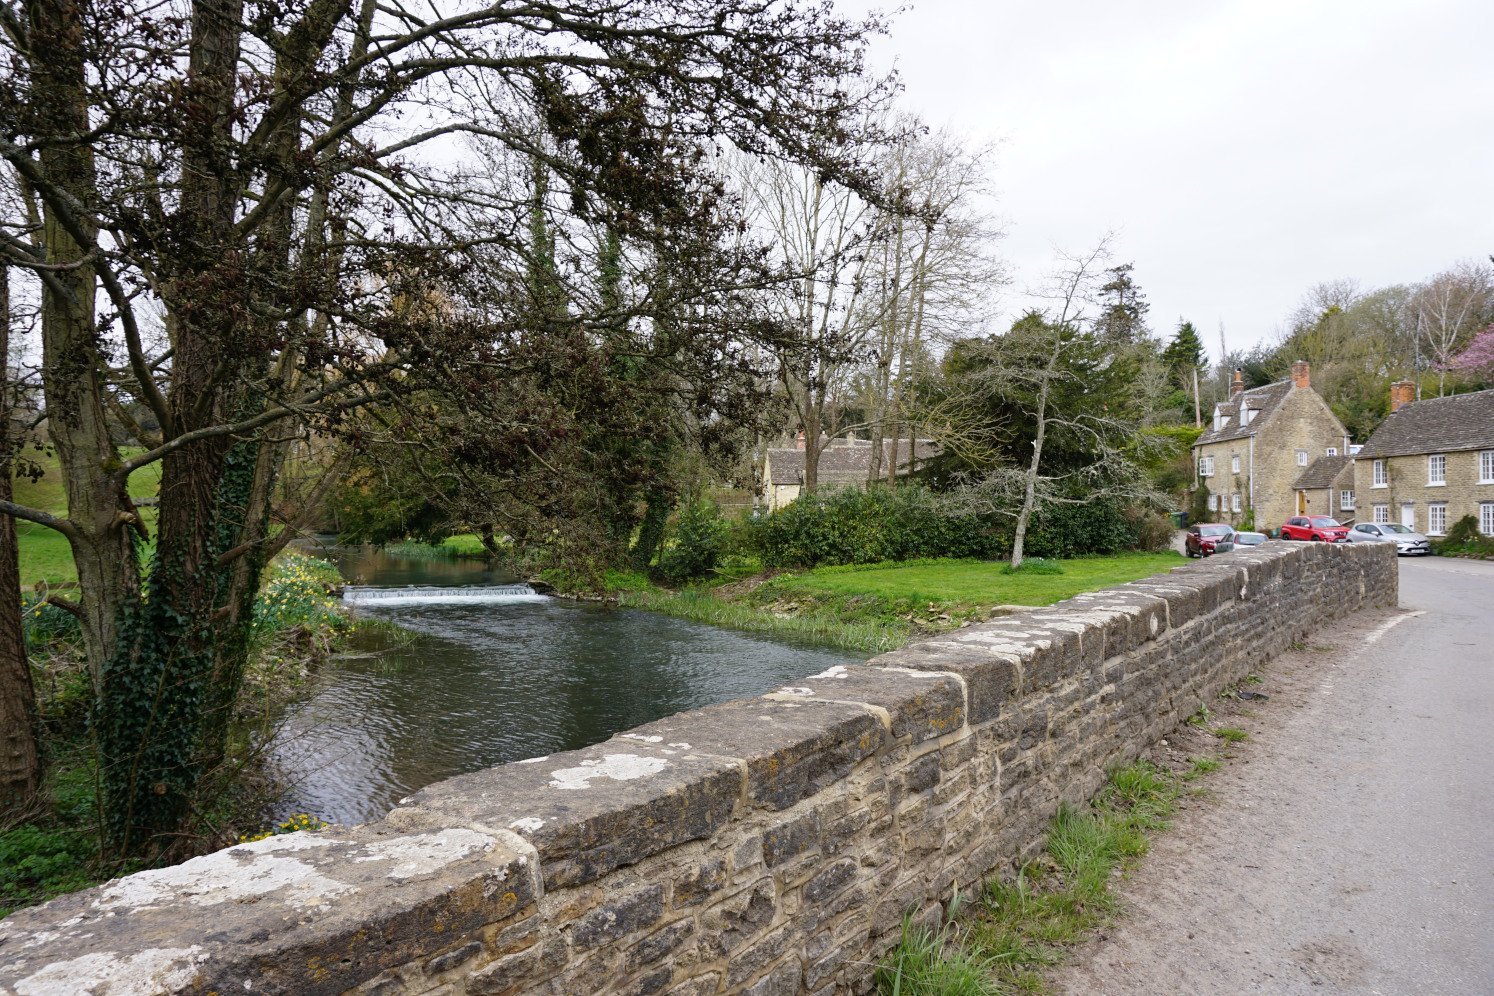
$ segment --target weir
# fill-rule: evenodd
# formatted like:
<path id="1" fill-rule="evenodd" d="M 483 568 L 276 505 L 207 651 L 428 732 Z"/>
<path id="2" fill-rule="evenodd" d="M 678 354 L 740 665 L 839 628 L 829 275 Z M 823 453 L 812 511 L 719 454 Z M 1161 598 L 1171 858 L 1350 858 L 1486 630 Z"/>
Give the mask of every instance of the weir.
<path id="1" fill-rule="evenodd" d="M 64 897 L 0 920 L 0 994 L 247 993 L 534 996 L 575 993 L 860 996 L 872 990 L 872 970 L 908 922 L 936 924 L 946 904 L 1037 854 L 1054 812 L 1093 797 L 1112 766 L 1128 762 L 1267 660 L 1335 618 L 1397 604 L 1397 555 L 1389 545 L 1269 544 L 943 635 L 859 664 L 838 665 L 763 695 L 679 713 L 590 747 L 493 767 L 430 785 L 372 824 L 267 838 Z"/>
<path id="2" fill-rule="evenodd" d="M 546 601 L 549 596 L 541 595 L 527 584 L 509 584 L 505 585 L 475 585 L 448 587 L 424 586 L 387 587 L 349 586 L 343 589 L 343 602 L 353 605 L 430 604 L 459 603 L 513 603 Z"/>

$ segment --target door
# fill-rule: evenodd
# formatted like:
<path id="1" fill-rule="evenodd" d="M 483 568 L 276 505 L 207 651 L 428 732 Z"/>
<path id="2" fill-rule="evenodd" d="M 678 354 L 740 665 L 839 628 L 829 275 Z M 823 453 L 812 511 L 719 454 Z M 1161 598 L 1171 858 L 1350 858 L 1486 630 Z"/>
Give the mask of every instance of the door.
<path id="1" fill-rule="evenodd" d="M 1306 492 L 1299 489 L 1297 493 L 1297 503 L 1296 512 L 1299 516 L 1305 514 L 1307 510 L 1306 505 L 1307 505 Z"/>
<path id="2" fill-rule="evenodd" d="M 1410 529 L 1415 529 L 1415 520 L 1414 503 L 1403 503 L 1401 513 L 1401 524 Z"/>

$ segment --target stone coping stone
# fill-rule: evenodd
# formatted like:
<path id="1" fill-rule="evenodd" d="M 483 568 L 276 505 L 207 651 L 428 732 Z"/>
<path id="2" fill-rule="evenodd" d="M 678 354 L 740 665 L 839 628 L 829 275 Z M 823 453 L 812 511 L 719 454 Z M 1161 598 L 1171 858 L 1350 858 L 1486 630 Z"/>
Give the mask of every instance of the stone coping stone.
<path id="1" fill-rule="evenodd" d="M 989 628 L 998 624 L 990 623 L 908 645 L 903 648 L 880 655 L 869 662 L 872 667 L 956 675 L 964 683 L 966 692 L 966 723 L 978 725 L 998 716 L 1004 704 L 1019 692 L 1024 659 L 1029 661 L 1037 652 L 1037 648 L 1028 642 L 1008 638 Z"/>
<path id="2" fill-rule="evenodd" d="M 341 993 L 386 969 L 438 953 L 466 935 L 532 907 L 540 892 L 533 859 L 497 835 L 453 825 L 449 819 L 411 812 L 369 825 L 281 835 L 224 849 L 171 867 L 141 872 L 13 914 L 0 922 L 0 994 L 60 994 L 247 992 Z"/>
<path id="3" fill-rule="evenodd" d="M 767 696 L 705 707 L 652 722 L 624 735 L 669 744 L 688 744 L 690 750 L 736 761 L 746 772 L 745 802 L 773 810 L 783 810 L 845 777 L 858 762 L 876 753 L 890 739 L 880 717 L 863 705 L 821 700 L 786 701 L 781 697 Z"/>
<path id="4" fill-rule="evenodd" d="M 651 736 L 636 730 L 590 748 L 505 764 L 438 782 L 414 794 L 403 803 L 479 825 L 514 832 L 536 849 L 546 889 L 580 885 L 682 843 L 707 838 L 730 820 L 742 791 L 743 775 L 736 761 L 697 749 L 675 737 Z"/>
<path id="5" fill-rule="evenodd" d="M 965 690 L 962 680 L 951 674 L 902 672 L 864 665 L 835 665 L 826 671 L 781 688 L 765 697 L 785 701 L 807 700 L 864 704 L 887 714 L 892 739 L 896 742 L 916 744 L 954 732 L 963 727 L 965 714 Z"/>

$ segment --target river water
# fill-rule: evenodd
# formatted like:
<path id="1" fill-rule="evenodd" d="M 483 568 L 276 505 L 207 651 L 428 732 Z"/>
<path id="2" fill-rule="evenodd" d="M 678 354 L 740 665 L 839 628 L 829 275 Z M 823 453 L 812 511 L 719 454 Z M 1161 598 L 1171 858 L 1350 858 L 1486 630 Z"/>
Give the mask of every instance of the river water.
<path id="1" fill-rule="evenodd" d="M 388 620 L 417 634 L 409 643 L 355 637 L 355 655 L 309 678 L 307 694 L 285 712 L 269 747 L 274 766 L 289 788 L 277 807 L 277 816 L 306 811 L 331 822 L 356 823 L 379 818 L 409 793 L 438 780 L 497 764 L 588 746 L 617 733 L 682 710 L 764 692 L 857 656 L 799 642 L 731 631 L 651 613 L 494 590 L 515 580 L 474 561 L 403 559 L 366 548 L 323 547 L 311 551 L 336 563 L 344 577 L 359 584 L 350 594 L 356 614 Z M 432 599 L 429 589 L 389 590 L 410 585 L 445 588 Z"/>

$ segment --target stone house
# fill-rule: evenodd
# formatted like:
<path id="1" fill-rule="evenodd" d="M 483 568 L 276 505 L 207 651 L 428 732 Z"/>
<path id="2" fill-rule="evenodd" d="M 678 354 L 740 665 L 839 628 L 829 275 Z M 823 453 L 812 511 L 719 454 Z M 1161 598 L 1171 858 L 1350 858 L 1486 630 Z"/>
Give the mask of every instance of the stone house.
<path id="1" fill-rule="evenodd" d="M 1350 453 L 1347 431 L 1320 395 L 1311 387 L 1309 363 L 1297 360 L 1288 379 L 1245 391 L 1241 371 L 1236 369 L 1229 400 L 1215 406 L 1211 423 L 1193 446 L 1198 486 L 1208 487 L 1210 520 L 1239 525 L 1253 510 L 1255 527 L 1262 530 L 1277 529 L 1288 516 L 1307 512 L 1331 514 L 1335 509 L 1308 506 L 1314 495 L 1324 494 L 1341 479 L 1343 468 L 1339 466 L 1326 487 L 1297 488 L 1316 460 L 1322 457 L 1342 458 Z M 1316 484 L 1320 475 L 1314 474 L 1307 483 Z M 1331 464 L 1320 469 L 1326 475 Z"/>
<path id="2" fill-rule="evenodd" d="M 786 506 L 800 495 L 804 484 L 805 462 L 805 442 L 802 432 L 793 447 L 770 448 L 766 452 L 762 477 L 761 504 L 770 512 Z M 821 451 L 817 468 L 819 488 L 848 487 L 865 488 L 870 474 L 873 451 L 871 440 L 834 439 Z M 906 476 L 937 452 L 937 444 L 930 440 L 915 440 L 915 451 L 909 455 L 907 440 L 900 440 L 898 476 Z M 891 443 L 884 440 L 882 466 L 886 467 L 890 459 Z"/>
<path id="3" fill-rule="evenodd" d="M 1355 459 L 1355 487 L 1360 522 L 1398 522 L 1430 536 L 1442 535 L 1463 516 L 1474 515 L 1483 534 L 1494 535 L 1494 389 L 1446 397 L 1414 400 L 1415 384 L 1404 380 L 1392 386 L 1390 415 L 1375 431 Z"/>
<path id="4" fill-rule="evenodd" d="M 1354 458 L 1350 455 L 1319 456 L 1301 473 L 1293 485 L 1297 500 L 1296 506 L 1302 514 L 1331 515 L 1348 525 L 1356 521 L 1356 503 L 1354 479 Z"/>

